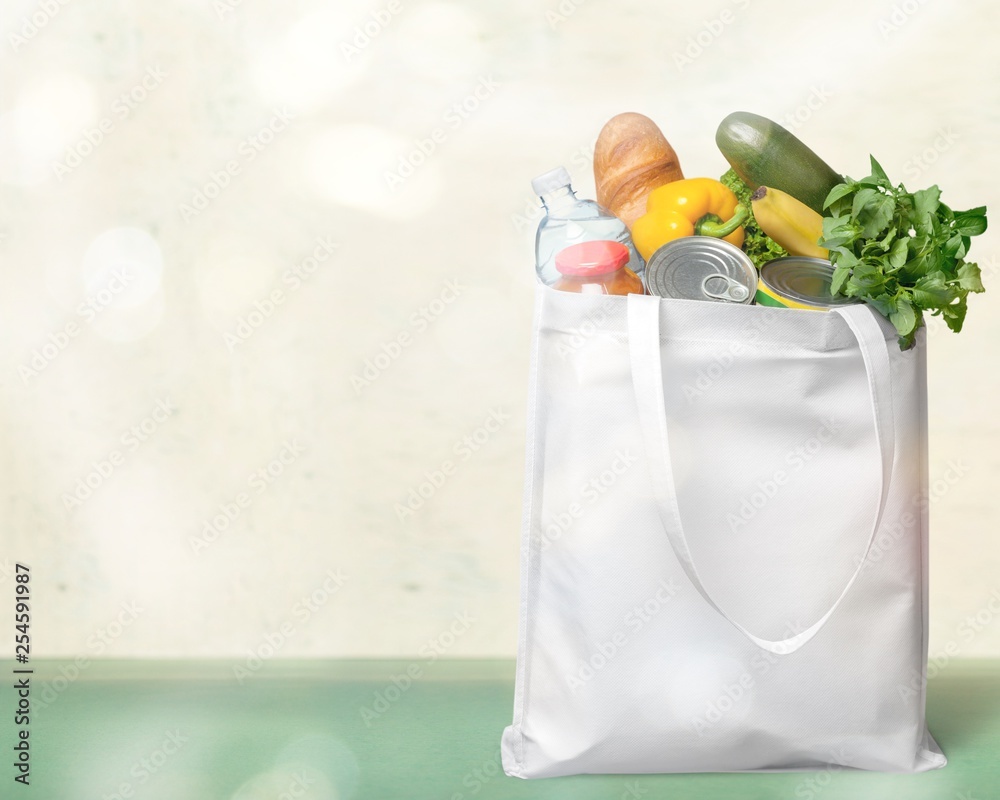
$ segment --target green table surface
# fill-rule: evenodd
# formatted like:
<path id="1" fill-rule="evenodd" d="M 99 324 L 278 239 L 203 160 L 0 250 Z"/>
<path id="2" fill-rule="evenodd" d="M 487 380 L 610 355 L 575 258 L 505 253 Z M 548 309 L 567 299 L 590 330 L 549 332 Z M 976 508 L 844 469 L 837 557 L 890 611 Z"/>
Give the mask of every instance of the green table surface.
<path id="1" fill-rule="evenodd" d="M 469 798 L 536 798 L 576 800 L 634 798 L 739 798 L 743 800 L 870 798 L 957 800 L 997 800 L 1000 796 L 1000 661 L 952 661 L 929 682 L 928 724 L 950 761 L 944 769 L 918 775 L 896 775 L 837 770 L 800 773 L 583 776 L 529 781 L 507 778 L 499 766 L 499 738 L 512 713 L 514 664 L 508 661 L 270 661 L 248 665 L 224 662 L 90 661 L 81 669 L 67 662 L 39 661 L 31 663 L 30 786 L 14 783 L 12 749 L 21 726 L 15 725 L 14 663 L 3 662 L 0 735 L 4 763 L 0 797 L 48 800 L 284 800 L 465 800 Z M 390 691 L 394 676 L 406 689 Z M 408 687 L 402 678 L 409 671 L 415 676 Z"/>

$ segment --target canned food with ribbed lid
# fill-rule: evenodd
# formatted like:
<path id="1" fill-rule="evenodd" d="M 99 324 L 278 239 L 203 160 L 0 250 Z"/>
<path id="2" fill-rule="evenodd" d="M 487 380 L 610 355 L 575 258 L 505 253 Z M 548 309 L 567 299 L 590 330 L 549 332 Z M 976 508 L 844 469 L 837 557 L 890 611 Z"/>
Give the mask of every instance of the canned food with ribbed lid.
<path id="1" fill-rule="evenodd" d="M 751 260 L 741 249 L 721 239 L 707 236 L 691 236 L 670 241 L 655 251 L 647 262 L 645 277 L 647 292 L 664 297 L 744 304 L 753 304 L 757 282 L 757 272 Z"/>

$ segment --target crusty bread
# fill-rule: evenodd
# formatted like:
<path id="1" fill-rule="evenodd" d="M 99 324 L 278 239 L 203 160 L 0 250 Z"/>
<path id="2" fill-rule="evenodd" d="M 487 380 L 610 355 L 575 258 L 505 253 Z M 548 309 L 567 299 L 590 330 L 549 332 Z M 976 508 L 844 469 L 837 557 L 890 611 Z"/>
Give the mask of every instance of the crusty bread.
<path id="1" fill-rule="evenodd" d="M 634 222 L 646 212 L 646 197 L 654 188 L 684 177 L 675 151 L 657 125 L 643 114 L 628 112 L 617 115 L 607 122 L 600 132 L 595 148 L 594 170 L 598 202 L 621 219 L 631 228 Z"/>

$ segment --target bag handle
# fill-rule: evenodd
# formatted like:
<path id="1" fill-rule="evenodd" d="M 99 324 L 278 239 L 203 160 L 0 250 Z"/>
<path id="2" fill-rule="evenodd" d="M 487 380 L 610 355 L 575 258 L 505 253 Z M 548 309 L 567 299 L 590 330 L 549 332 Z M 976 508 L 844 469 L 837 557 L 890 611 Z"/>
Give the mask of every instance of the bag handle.
<path id="1" fill-rule="evenodd" d="M 879 528 L 888 497 L 894 456 L 894 422 L 892 408 L 889 352 L 883 332 L 868 305 L 849 305 L 830 310 L 845 321 L 857 339 L 865 367 L 874 422 L 874 431 L 881 460 L 879 500 L 870 534 L 862 558 L 843 590 L 826 613 L 806 630 L 781 640 L 768 640 L 755 636 L 734 620 L 713 600 L 700 578 L 689 549 L 680 517 L 669 447 L 668 427 L 663 388 L 660 337 L 660 299 L 653 295 L 628 295 L 628 328 L 632 375 L 640 422 L 646 447 L 655 501 L 667 537 L 687 576 L 706 602 L 758 646 L 770 652 L 781 655 L 793 653 L 813 638 L 831 617 L 860 574 Z"/>

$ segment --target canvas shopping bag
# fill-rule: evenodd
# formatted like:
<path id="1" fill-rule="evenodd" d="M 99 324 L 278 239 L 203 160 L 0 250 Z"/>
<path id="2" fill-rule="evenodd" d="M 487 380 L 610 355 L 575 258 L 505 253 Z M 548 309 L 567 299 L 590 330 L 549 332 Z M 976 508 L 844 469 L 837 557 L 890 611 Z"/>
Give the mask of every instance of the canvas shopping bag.
<path id="1" fill-rule="evenodd" d="M 924 683 L 927 647 L 927 504 L 925 344 L 922 335 L 912 350 L 900 352 L 891 326 L 864 304 L 822 312 L 635 296 L 586 296 L 539 286 L 535 314 L 522 542 L 520 625 L 514 716 L 501 741 L 505 772 L 523 778 L 575 774 L 815 769 L 831 764 L 874 770 L 917 772 L 943 766 L 946 760 L 926 729 Z"/>

